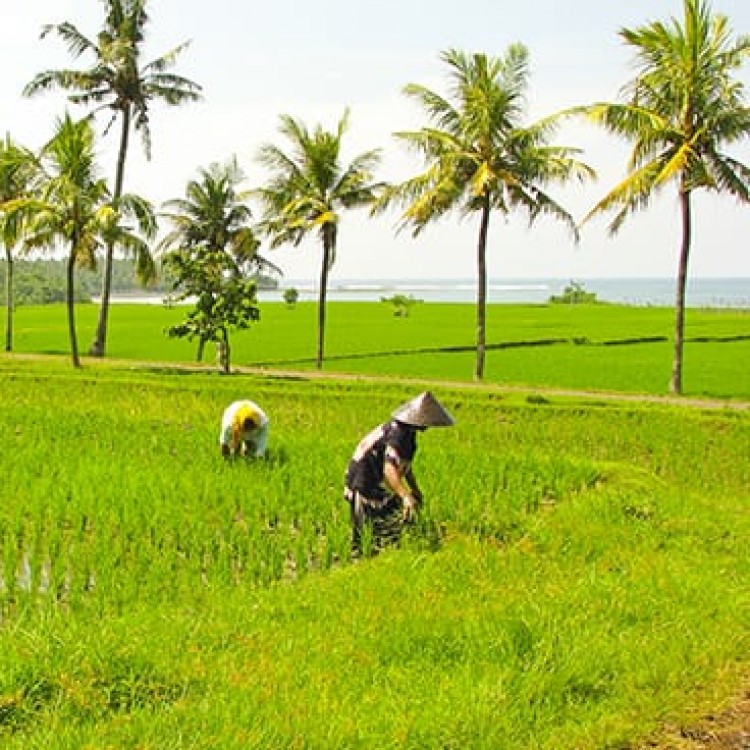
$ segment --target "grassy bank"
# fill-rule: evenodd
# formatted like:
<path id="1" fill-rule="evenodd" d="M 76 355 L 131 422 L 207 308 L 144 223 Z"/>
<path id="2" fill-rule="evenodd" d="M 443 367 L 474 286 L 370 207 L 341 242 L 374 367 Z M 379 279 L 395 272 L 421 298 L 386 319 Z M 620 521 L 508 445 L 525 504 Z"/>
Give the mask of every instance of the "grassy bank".
<path id="1" fill-rule="evenodd" d="M 639 308 L 610 305 L 575 306 L 553 305 L 492 305 L 488 306 L 486 382 L 540 387 L 544 386 L 651 393 L 666 393 L 672 362 L 673 311 L 668 308 Z M 389 305 L 381 303 L 330 303 L 328 309 L 326 370 L 343 372 L 437 378 L 447 380 L 470 380 L 473 372 L 474 307 L 466 304 L 425 304 L 416 306 L 409 318 L 395 318 Z M 750 399 L 750 317 L 748 310 L 687 310 L 684 389 L 686 394 Z M 307 302 L 289 310 L 281 303 L 263 303 L 261 323 L 233 336 L 233 364 L 273 369 L 313 369 L 314 363 L 317 306 Z M 166 338 L 164 331 L 184 314 L 182 310 L 143 305 L 116 305 L 111 310 L 110 357 L 161 362 L 193 362 L 196 350 L 194 343 Z M 20 308 L 16 314 L 16 352 L 64 354 L 68 349 L 65 313 L 62 306 Z M 97 318 L 96 306 L 81 306 L 78 311 L 80 338 L 84 352 L 92 338 Z M 210 362 L 214 352 L 208 346 L 206 356 Z"/>
<path id="2" fill-rule="evenodd" d="M 0 745 L 10 748 L 140 747 L 144 748 L 353 747 L 592 748 L 635 747 L 665 722 L 678 724 L 722 703 L 736 686 L 750 647 L 750 563 L 747 558 L 750 418 L 746 413 L 556 399 L 531 404 L 525 395 L 442 388 L 436 393 L 458 419 L 454 429 L 428 431 L 422 437 L 416 466 L 427 496 L 424 515 L 399 549 L 356 561 L 349 554 L 348 510 L 339 492 L 346 461 L 361 435 L 412 394 L 401 385 L 133 370 L 91 363 L 80 372 L 61 364 L 2 359 L 0 530 L 2 570 L 0 593 Z M 228 401 L 245 395 L 257 399 L 272 417 L 269 461 L 256 464 L 222 462 L 217 447 L 218 417 Z"/>

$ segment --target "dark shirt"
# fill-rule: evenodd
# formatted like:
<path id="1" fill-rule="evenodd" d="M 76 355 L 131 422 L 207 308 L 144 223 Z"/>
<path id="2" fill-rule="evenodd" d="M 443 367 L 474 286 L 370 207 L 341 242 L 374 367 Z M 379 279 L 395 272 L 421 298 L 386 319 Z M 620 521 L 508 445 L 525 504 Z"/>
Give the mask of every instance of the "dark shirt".
<path id="1" fill-rule="evenodd" d="M 417 449 L 416 440 L 416 428 L 393 420 L 376 428 L 361 440 L 349 463 L 346 475 L 346 484 L 349 489 L 356 490 L 367 498 L 382 499 L 389 494 L 387 489 L 383 484 L 385 462 L 390 461 L 403 474 L 408 471 Z"/>

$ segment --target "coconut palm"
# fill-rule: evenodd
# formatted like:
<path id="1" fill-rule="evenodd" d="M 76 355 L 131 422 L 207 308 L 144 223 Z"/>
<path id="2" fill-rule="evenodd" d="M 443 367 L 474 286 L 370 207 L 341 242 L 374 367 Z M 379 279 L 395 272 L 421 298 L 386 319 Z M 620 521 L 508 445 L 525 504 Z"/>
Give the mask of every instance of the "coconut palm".
<path id="1" fill-rule="evenodd" d="M 199 262 L 204 268 L 210 262 L 216 266 L 215 273 L 204 275 L 205 279 L 212 278 L 217 285 L 214 289 L 219 290 L 222 276 L 247 277 L 253 272 L 268 268 L 280 274 L 278 268 L 256 253 L 260 245 L 252 226 L 252 215 L 247 201 L 249 193 L 240 189 L 245 177 L 236 159 L 232 158 L 224 164 L 214 163 L 208 169 L 199 169 L 199 179 L 188 181 L 184 198 L 166 201 L 163 214 L 173 228 L 165 235 L 157 247 L 157 254 L 164 257 L 170 267 L 170 256 L 176 253 L 182 256 L 178 263 L 181 269 L 195 268 L 194 263 Z M 206 335 L 198 334 L 199 345 L 197 358 L 200 362 L 206 340 L 216 333 L 223 333 L 223 341 L 227 343 L 226 330 L 219 331 L 213 323 L 206 328 Z M 193 265 L 185 265 L 191 257 Z"/>
<path id="2" fill-rule="evenodd" d="M 750 111 L 743 101 L 743 86 L 733 75 L 750 54 L 750 36 L 732 38 L 727 17 L 712 14 L 709 5 L 702 0 L 683 0 L 683 21 L 654 22 L 635 29 L 622 29 L 619 36 L 633 49 L 637 68 L 635 78 L 623 87 L 623 102 L 597 104 L 579 109 L 607 130 L 633 143 L 626 177 L 598 202 L 586 218 L 605 212 L 616 211 L 609 228 L 614 234 L 631 213 L 647 207 L 654 196 L 671 183 L 676 186 L 680 206 L 682 235 L 676 283 L 674 352 L 669 390 L 675 393 L 682 393 L 685 294 L 692 237 L 692 194 L 700 189 L 726 193 L 745 203 L 750 200 L 750 169 L 722 150 L 750 135 Z"/>
<path id="3" fill-rule="evenodd" d="M 25 148 L 14 143 L 9 134 L 0 143 L 0 237 L 5 251 L 6 269 L 6 328 L 5 351 L 11 351 L 13 343 L 13 316 L 14 300 L 13 277 L 13 253 L 18 244 L 23 242 L 23 222 L 21 213 L 7 210 L 14 202 L 30 196 L 37 173 L 37 164 L 34 154 Z"/>
<path id="4" fill-rule="evenodd" d="M 591 177 L 594 171 L 574 157 L 581 152 L 577 149 L 547 144 L 555 131 L 556 116 L 526 126 L 522 125 L 529 74 L 529 55 L 523 44 L 510 45 L 504 57 L 494 58 L 481 53 L 469 54 L 456 50 L 443 51 L 440 58 L 448 67 L 450 89 L 447 97 L 415 83 L 405 86 L 404 93 L 421 105 L 431 124 L 418 131 L 397 132 L 395 136 L 422 156 L 426 167 L 424 172 L 384 192 L 375 210 L 381 210 L 395 203 L 405 207 L 398 229 L 410 227 L 416 237 L 428 224 L 454 210 L 464 215 L 478 214 L 476 345 L 475 379 L 480 380 L 484 374 L 487 271 L 486 254 L 491 212 L 506 214 L 518 209 L 525 211 L 531 223 L 541 215 L 549 215 L 564 222 L 577 238 L 576 226 L 570 214 L 545 191 L 546 185 Z"/>
<path id="5" fill-rule="evenodd" d="M 281 116 L 279 131 L 288 141 L 292 151 L 287 152 L 272 144 L 265 144 L 258 150 L 257 161 L 269 171 L 269 183 L 255 191 L 263 206 L 262 228 L 267 234 L 273 248 L 288 243 L 297 246 L 310 232 L 318 232 L 322 249 L 318 304 L 318 328 L 316 358 L 317 369 L 323 368 L 328 276 L 336 257 L 339 225 L 343 211 L 373 204 L 382 185 L 373 181 L 373 173 L 380 161 L 380 150 L 372 150 L 359 154 L 347 164 L 342 162 L 342 139 L 348 127 L 348 109 L 342 116 L 333 132 L 327 132 L 319 124 L 311 130 L 303 123 L 287 115 Z"/>
<path id="6" fill-rule="evenodd" d="M 53 250 L 59 245 L 67 246 L 67 314 L 72 364 L 80 367 L 75 321 L 75 270 L 77 266 L 95 268 L 97 251 L 114 241 L 136 256 L 136 266 L 142 279 L 153 278 L 154 270 L 147 241 L 120 223 L 123 218 L 135 223 L 146 239 L 152 238 L 157 230 L 154 213 L 149 203 L 138 196 L 123 194 L 115 205 L 105 179 L 99 178 L 94 151 L 94 133 L 89 120 L 74 121 L 67 115 L 58 122 L 54 136 L 43 148 L 41 154 L 42 175 L 38 197 L 17 201 L 13 210 L 26 218 L 25 241 L 28 247 Z"/>
<path id="7" fill-rule="evenodd" d="M 184 43 L 148 63 L 142 63 L 141 54 L 149 17 L 146 10 L 147 0 L 102 0 L 105 7 L 104 25 L 95 39 L 88 38 L 69 22 L 44 27 L 42 36 L 54 32 L 66 43 L 71 54 L 76 59 L 84 55 L 93 58 L 90 68 L 79 70 L 49 70 L 39 73 L 23 90 L 27 96 L 57 88 L 70 91 L 69 101 L 94 108 L 94 112 L 109 109 L 111 116 L 105 132 L 119 119 L 120 123 L 120 137 L 114 185 L 113 200 L 116 205 L 122 193 L 131 126 L 141 135 L 147 159 L 151 156 L 150 104 L 157 100 L 173 106 L 200 99 L 201 86 L 187 79 L 168 72 L 189 43 Z M 99 321 L 90 354 L 97 356 L 105 355 L 114 249 L 109 245 L 106 250 Z"/>
<path id="8" fill-rule="evenodd" d="M 204 245 L 213 251 L 226 252 L 239 268 L 248 264 L 261 266 L 268 263 L 256 254 L 260 244 L 252 228 L 252 212 L 247 202 L 250 193 L 239 188 L 245 177 L 234 157 L 223 164 L 215 163 L 199 170 L 199 179 L 189 181 L 185 191 L 185 198 L 166 201 L 163 215 L 172 225 L 172 230 L 166 234 L 159 244 L 157 251 L 160 255 L 175 249 L 188 249 Z"/>

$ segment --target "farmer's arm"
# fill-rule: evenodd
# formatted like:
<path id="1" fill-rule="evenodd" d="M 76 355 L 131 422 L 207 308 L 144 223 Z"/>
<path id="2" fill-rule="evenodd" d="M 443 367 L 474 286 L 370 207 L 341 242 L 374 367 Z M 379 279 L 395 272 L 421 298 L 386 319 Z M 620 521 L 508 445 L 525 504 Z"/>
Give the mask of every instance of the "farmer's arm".
<path id="1" fill-rule="evenodd" d="M 405 479 L 405 477 L 400 468 L 394 463 L 386 460 L 384 470 L 384 477 L 387 484 L 393 493 L 403 499 L 404 498 L 411 495 L 411 490 Z"/>
<path id="2" fill-rule="evenodd" d="M 405 476 L 401 469 L 391 461 L 386 461 L 384 469 L 384 477 L 387 484 L 394 493 L 399 496 L 403 504 L 403 519 L 406 523 L 413 519 L 419 500 L 419 499 L 404 480 Z"/>
<path id="3" fill-rule="evenodd" d="M 417 501 L 421 502 L 423 495 L 415 476 L 411 467 L 409 467 L 404 476 L 406 482 L 411 489 L 412 493 L 417 500 Z"/>

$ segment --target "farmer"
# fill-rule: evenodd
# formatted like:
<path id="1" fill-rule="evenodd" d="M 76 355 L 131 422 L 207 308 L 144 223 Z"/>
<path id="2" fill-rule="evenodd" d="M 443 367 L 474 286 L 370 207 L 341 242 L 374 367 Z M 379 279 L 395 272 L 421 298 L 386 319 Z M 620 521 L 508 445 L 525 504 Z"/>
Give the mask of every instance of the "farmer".
<path id="1" fill-rule="evenodd" d="M 348 465 L 345 478 L 344 498 L 350 503 L 354 546 L 359 549 L 363 525 L 367 522 L 371 524 L 377 540 L 394 540 L 400 533 L 401 522 L 410 523 L 424 498 L 412 469 L 412 462 L 417 449 L 416 434 L 430 427 L 452 426 L 455 420 L 430 392 L 426 391 L 396 409 L 392 414 L 392 419 L 374 429 L 360 441 Z"/>
<path id="2" fill-rule="evenodd" d="M 254 402 L 250 400 L 238 400 L 229 405 L 223 413 L 219 440 L 222 456 L 229 457 L 239 455 L 251 457 L 263 457 L 265 453 L 267 444 L 269 420 L 264 411 Z"/>

